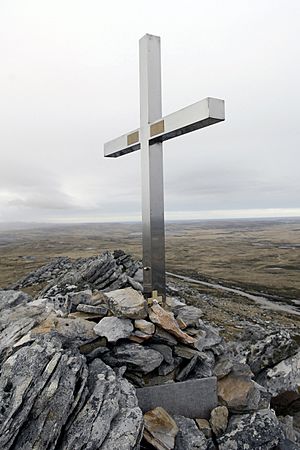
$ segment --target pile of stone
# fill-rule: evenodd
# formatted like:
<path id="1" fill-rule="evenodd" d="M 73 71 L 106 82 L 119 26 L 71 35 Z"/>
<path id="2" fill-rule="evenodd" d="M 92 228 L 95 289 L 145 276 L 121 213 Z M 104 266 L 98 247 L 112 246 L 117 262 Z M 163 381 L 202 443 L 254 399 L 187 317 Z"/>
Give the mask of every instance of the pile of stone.
<path id="1" fill-rule="evenodd" d="M 116 450 L 161 449 L 191 450 L 298 449 L 300 440 L 300 394 L 300 352 L 297 344 L 285 330 L 265 330 L 260 326 L 249 328 L 237 343 L 225 343 L 217 328 L 206 322 L 200 309 L 186 304 L 183 298 L 173 296 L 167 298 L 164 304 L 156 296 L 146 301 L 140 291 L 140 265 L 121 252 L 114 252 L 87 261 L 77 267 L 78 260 L 66 273 L 64 266 L 35 299 L 18 290 L 0 290 L 0 448 L 4 450 L 50 449 L 61 450 L 85 449 Z M 105 279 L 104 266 L 108 271 L 106 279 L 110 282 L 100 289 L 95 287 L 95 280 Z M 31 274 L 29 279 L 39 283 L 38 278 Z"/>
<path id="2" fill-rule="evenodd" d="M 142 290 L 142 276 L 141 263 L 134 260 L 131 256 L 126 254 L 121 250 L 117 250 L 113 252 L 104 252 L 101 256 L 86 258 L 80 258 L 73 261 L 67 257 L 61 257 L 54 260 L 27 275 L 23 278 L 10 286 L 9 289 L 22 289 L 30 286 L 43 285 L 47 283 L 46 287 L 40 292 L 43 297 L 49 297 L 60 294 L 64 295 L 71 291 L 77 290 L 84 287 L 106 291 L 107 290 L 117 289 L 128 286 L 133 286 L 135 289 Z"/>

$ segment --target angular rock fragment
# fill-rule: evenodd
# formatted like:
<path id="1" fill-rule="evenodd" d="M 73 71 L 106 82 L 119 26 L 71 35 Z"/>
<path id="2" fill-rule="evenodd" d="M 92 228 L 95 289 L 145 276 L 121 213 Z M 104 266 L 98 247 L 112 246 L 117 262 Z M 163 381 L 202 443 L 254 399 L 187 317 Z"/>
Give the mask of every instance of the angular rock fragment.
<path id="1" fill-rule="evenodd" d="M 151 335 L 154 334 L 155 330 L 155 325 L 152 323 L 143 319 L 138 319 L 134 321 L 134 324 L 135 328 L 143 332 Z"/>
<path id="2" fill-rule="evenodd" d="M 10 309 L 16 306 L 20 305 L 24 305 L 30 301 L 31 301 L 31 297 L 27 294 L 20 291 L 10 290 L 0 290 L 0 311 L 7 309 Z"/>
<path id="3" fill-rule="evenodd" d="M 211 438 L 212 434 L 212 432 L 209 421 L 205 419 L 199 418 L 201 419 L 195 419 L 195 421 L 198 427 L 203 434 L 204 434 L 207 439 Z"/>
<path id="4" fill-rule="evenodd" d="M 94 323 L 80 318 L 75 319 L 56 317 L 52 312 L 47 318 L 36 327 L 31 330 L 31 334 L 33 337 L 50 333 L 54 336 L 58 336 L 65 345 L 69 346 L 80 345 L 86 342 L 94 340 L 96 336 L 93 329 L 94 327 Z"/>
<path id="5" fill-rule="evenodd" d="M 282 361 L 273 367 L 266 370 L 260 373 L 256 379 L 258 383 L 265 387 L 269 393 L 275 396 L 280 394 L 286 391 L 293 391 L 299 393 L 300 383 L 300 350 L 296 355 L 286 359 Z"/>
<path id="6" fill-rule="evenodd" d="M 145 413 L 144 418 L 144 437 L 152 446 L 158 450 L 170 450 L 174 449 L 175 442 L 175 438 L 178 432 L 178 428 L 173 418 L 161 407 L 158 407 Z"/>
<path id="7" fill-rule="evenodd" d="M 154 334 L 152 337 L 152 342 L 158 343 L 161 344 L 165 344 L 169 346 L 174 347 L 177 345 L 177 341 L 174 336 L 173 336 L 169 333 L 158 326 L 157 326 Z"/>
<path id="8" fill-rule="evenodd" d="M 179 429 L 176 439 L 176 441 L 174 449 L 177 450 L 189 449 L 190 450 L 207 450 L 207 441 L 205 436 L 202 432 L 197 426 L 194 420 L 181 416 L 175 416 L 174 418 L 177 425 Z"/>
<path id="9" fill-rule="evenodd" d="M 113 367 L 119 367 L 125 365 L 127 366 L 129 370 L 141 372 L 145 374 L 151 372 L 158 367 L 159 367 L 163 360 L 163 356 L 158 352 L 150 348 L 145 347 L 138 344 L 133 343 L 124 344 L 118 345 L 108 354 L 103 355 L 102 359 L 109 365 Z"/>
<path id="10" fill-rule="evenodd" d="M 211 377 L 213 373 L 214 359 L 213 354 L 206 353 L 202 352 L 197 352 L 185 367 L 181 371 L 176 377 L 177 381 L 183 381 L 189 379 L 194 379 Z"/>
<path id="11" fill-rule="evenodd" d="M 272 410 L 266 409 L 250 414 L 232 416 L 225 434 L 221 436 L 218 440 L 220 450 L 226 450 L 233 449 L 237 450 L 252 449 L 258 449 L 269 450 L 274 449 L 283 437 L 279 422 L 275 414 Z"/>
<path id="12" fill-rule="evenodd" d="M 122 318 L 112 317 L 105 317 L 94 327 L 94 331 L 96 335 L 104 337 L 110 342 L 116 342 L 120 339 L 128 338 L 134 329 L 131 320 Z"/>
<path id="13" fill-rule="evenodd" d="M 152 322 L 158 325 L 165 330 L 176 337 L 179 341 L 188 344 L 192 344 L 196 342 L 196 340 L 181 330 L 173 314 L 173 313 L 165 311 L 158 303 L 154 303 L 149 310 L 149 317 Z"/>
<path id="14" fill-rule="evenodd" d="M 89 289 L 87 289 L 82 291 L 69 293 L 68 296 L 71 302 L 74 306 L 76 306 L 80 304 L 90 305 L 93 304 L 93 298 L 92 291 Z"/>
<path id="15" fill-rule="evenodd" d="M 254 374 L 257 374 L 266 368 L 275 366 L 275 365 L 293 355 L 297 352 L 298 346 L 287 331 L 281 330 L 280 332 L 274 333 L 252 345 L 250 349 L 250 353 L 247 358 L 247 362 Z"/>
<path id="16" fill-rule="evenodd" d="M 106 315 L 108 311 L 107 307 L 106 307 L 103 305 L 96 306 L 84 304 L 79 304 L 76 309 L 78 310 L 76 311 L 83 312 L 103 316 L 105 316 Z"/>
<path id="17" fill-rule="evenodd" d="M 142 294 L 131 288 L 126 288 L 105 293 L 108 299 L 107 304 L 109 308 L 115 316 L 120 317 L 134 319 L 143 319 L 147 317 L 147 304 Z"/>
<path id="18" fill-rule="evenodd" d="M 180 308 L 176 317 L 177 320 L 179 320 L 183 321 L 186 325 L 187 326 L 193 326 L 197 327 L 199 322 L 199 320 L 203 315 L 203 314 L 202 310 L 196 307 L 192 306 L 185 306 Z"/>
<path id="19" fill-rule="evenodd" d="M 224 406 L 218 406 L 212 410 L 210 420 L 211 429 L 216 436 L 220 436 L 221 434 L 225 433 L 228 423 L 228 416 L 229 414 L 228 409 Z"/>
<path id="20" fill-rule="evenodd" d="M 231 373 L 220 380 L 218 380 L 218 397 L 221 404 L 225 405 L 232 412 L 244 412 L 257 410 L 260 404 L 261 396 L 260 388 L 250 377 L 237 375 L 235 373 Z"/>
<path id="21" fill-rule="evenodd" d="M 210 349 L 214 351 L 217 346 L 222 342 L 222 338 L 219 334 L 218 330 L 210 325 L 204 323 L 203 321 L 199 320 L 198 326 L 196 332 L 195 336 L 196 340 L 194 347 L 200 351 L 206 350 L 210 350 Z M 216 351 L 217 355 L 219 354 L 219 351 Z"/>

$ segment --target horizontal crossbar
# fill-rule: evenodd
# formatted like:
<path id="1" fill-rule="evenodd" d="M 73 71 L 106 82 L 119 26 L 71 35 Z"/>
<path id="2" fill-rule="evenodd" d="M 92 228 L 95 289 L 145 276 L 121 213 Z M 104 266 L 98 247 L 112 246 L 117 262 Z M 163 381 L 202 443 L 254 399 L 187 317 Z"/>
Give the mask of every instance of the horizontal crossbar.
<path id="1" fill-rule="evenodd" d="M 149 125 L 149 140 L 150 144 L 164 141 L 225 120 L 225 116 L 224 101 L 219 99 L 209 97 L 171 114 Z M 118 157 L 136 151 L 140 149 L 140 131 L 138 129 L 107 142 L 104 146 L 104 157 Z"/>

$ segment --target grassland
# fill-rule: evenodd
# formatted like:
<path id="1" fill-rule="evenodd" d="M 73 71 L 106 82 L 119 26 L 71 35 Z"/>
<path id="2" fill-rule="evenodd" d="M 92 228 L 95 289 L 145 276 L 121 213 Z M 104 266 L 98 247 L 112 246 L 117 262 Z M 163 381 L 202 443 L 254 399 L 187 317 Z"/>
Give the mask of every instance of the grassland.
<path id="1" fill-rule="evenodd" d="M 242 287 L 248 290 L 257 291 L 289 298 L 300 298 L 300 219 L 275 219 L 273 220 L 249 220 L 173 222 L 167 224 L 166 252 L 167 270 L 181 274 L 194 275 L 201 279 L 222 282 L 229 285 Z M 136 223 L 114 224 L 38 225 L 23 229 L 0 229 L 0 286 L 5 287 L 30 271 L 44 264 L 54 257 L 67 256 L 73 258 L 93 256 L 108 250 L 120 248 L 136 257 L 141 259 L 141 225 Z"/>
<path id="2" fill-rule="evenodd" d="M 167 271 L 187 275 L 195 278 L 238 287 L 245 291 L 283 298 L 289 303 L 289 299 L 293 299 L 292 303 L 300 305 L 300 219 L 244 220 L 187 222 L 167 223 L 166 248 Z M 137 258 L 141 258 L 142 241 L 140 224 L 135 223 L 117 224 L 106 224 L 56 225 L 32 225 L 28 227 L 0 227 L 0 287 L 4 288 L 54 258 L 61 256 L 68 256 L 72 258 L 95 256 L 106 250 L 113 250 L 120 248 Z M 241 320 L 250 320 L 254 323 L 277 324 L 290 330 L 300 338 L 300 316 L 272 310 L 264 310 L 252 301 L 239 296 L 197 285 L 191 285 L 187 300 L 202 308 L 205 318 L 224 329 L 224 337 L 231 338 L 239 333 Z M 211 294 L 209 302 L 197 294 Z M 34 289 L 27 288 L 29 293 L 35 294 Z M 184 283 L 177 280 L 178 284 L 187 287 Z"/>

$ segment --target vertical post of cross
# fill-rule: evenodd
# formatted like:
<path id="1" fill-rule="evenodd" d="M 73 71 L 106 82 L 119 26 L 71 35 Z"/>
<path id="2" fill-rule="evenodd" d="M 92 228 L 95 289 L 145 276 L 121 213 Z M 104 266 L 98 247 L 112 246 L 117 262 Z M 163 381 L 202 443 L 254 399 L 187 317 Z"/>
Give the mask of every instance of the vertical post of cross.
<path id="1" fill-rule="evenodd" d="M 139 41 L 140 65 L 140 131 L 141 153 L 142 197 L 143 246 L 143 274 L 144 294 L 150 297 L 153 290 L 157 290 L 159 294 L 165 297 L 165 236 L 164 213 L 163 172 L 163 160 L 162 143 L 158 142 L 150 145 L 150 124 L 162 117 L 161 72 L 161 62 L 160 37 L 147 34 Z"/>

